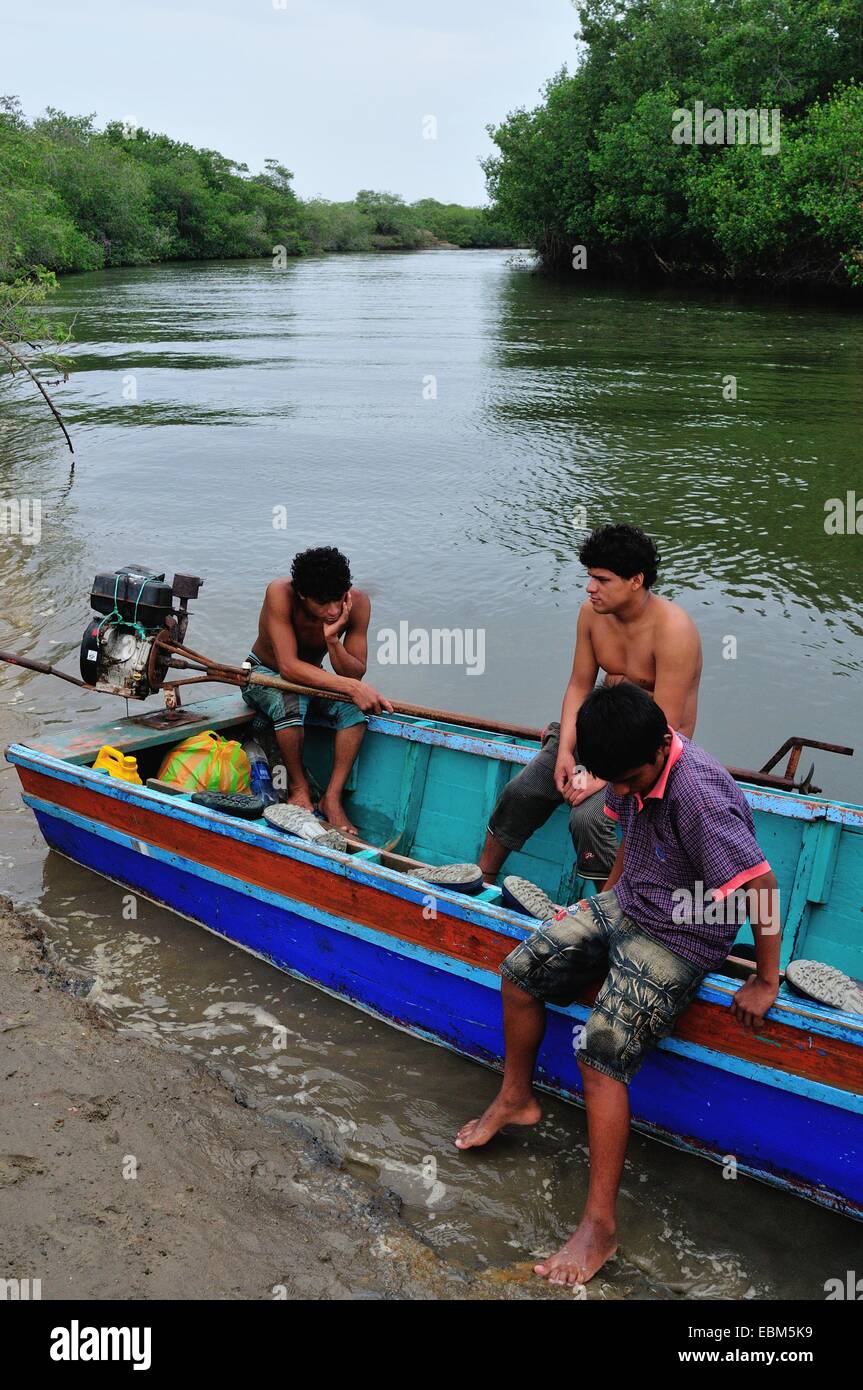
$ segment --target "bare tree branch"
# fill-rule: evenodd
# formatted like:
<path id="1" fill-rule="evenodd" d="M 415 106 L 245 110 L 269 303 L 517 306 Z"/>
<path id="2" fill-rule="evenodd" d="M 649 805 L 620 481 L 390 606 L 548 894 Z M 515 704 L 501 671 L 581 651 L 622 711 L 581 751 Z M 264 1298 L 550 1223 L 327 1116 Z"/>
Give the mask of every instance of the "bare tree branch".
<path id="1" fill-rule="evenodd" d="M 74 449 L 69 434 L 61 417 L 44 387 L 27 363 L 13 348 L 8 342 L 0 337 L 0 346 L 10 357 L 21 366 L 37 387 L 49 407 L 64 435 L 70 451 L 74 454 Z"/>

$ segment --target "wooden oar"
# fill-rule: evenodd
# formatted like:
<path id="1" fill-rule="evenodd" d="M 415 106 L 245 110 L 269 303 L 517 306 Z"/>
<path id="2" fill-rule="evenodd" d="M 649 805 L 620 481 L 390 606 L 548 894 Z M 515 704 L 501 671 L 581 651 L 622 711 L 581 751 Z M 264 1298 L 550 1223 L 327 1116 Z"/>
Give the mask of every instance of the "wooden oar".
<path id="1" fill-rule="evenodd" d="M 351 697 L 341 690 L 327 687 L 308 687 L 275 675 L 265 674 L 255 668 L 241 667 L 215 662 L 187 647 L 160 640 L 159 645 L 163 650 L 181 659 L 170 664 L 190 663 L 187 669 L 203 670 L 211 679 L 240 686 L 255 685 L 311 698 L 330 699 L 352 704 Z M 390 701 L 394 713 L 421 719 L 444 723 L 537 741 L 542 733 L 538 728 L 495 721 L 479 716 L 432 708 L 402 702 Z"/>
<path id="2" fill-rule="evenodd" d="M 318 815 L 317 820 L 325 829 L 334 831 L 343 836 L 351 849 L 370 850 L 379 855 L 381 864 L 398 872 L 408 872 L 419 878 L 424 878 L 423 872 L 438 867 L 419 860 L 392 852 L 392 848 L 402 836 L 399 835 L 382 847 L 377 847 L 347 833 Z M 485 883 L 483 887 L 495 886 Z M 431 882 L 430 887 L 436 886 Z"/>
<path id="3" fill-rule="evenodd" d="M 381 862 L 386 867 L 397 869 L 412 870 L 416 868 L 426 869 L 432 867 L 422 861 L 395 853 L 392 850 L 402 837 L 401 833 L 381 847 L 374 845 L 348 833 L 331 823 L 321 816 L 315 816 L 316 821 L 326 830 L 334 831 L 343 837 L 351 848 L 361 850 L 370 850 L 381 856 Z"/>

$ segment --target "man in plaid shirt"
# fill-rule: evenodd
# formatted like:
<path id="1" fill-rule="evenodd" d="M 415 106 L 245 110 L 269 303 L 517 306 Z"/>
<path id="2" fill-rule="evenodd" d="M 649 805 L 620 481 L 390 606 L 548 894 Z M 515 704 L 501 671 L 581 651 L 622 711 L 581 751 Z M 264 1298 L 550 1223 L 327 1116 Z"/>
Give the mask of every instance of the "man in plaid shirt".
<path id="1" fill-rule="evenodd" d="M 623 838 L 604 890 L 545 921 L 505 959 L 501 967 L 506 1051 L 502 1087 L 485 1114 L 462 1128 L 455 1142 L 462 1149 L 483 1145 L 506 1124 L 535 1124 L 542 1114 L 531 1084 L 535 1062 L 544 1031 L 546 1003 L 568 1005 L 586 981 L 603 980 L 577 1052 L 587 1113 L 590 1154 L 590 1180 L 586 1208 L 577 1230 L 559 1252 L 534 1268 L 556 1285 L 587 1282 L 616 1251 L 615 1209 L 630 1127 L 628 1086 L 651 1049 L 668 1034 L 710 970 L 722 965 L 747 911 L 756 938 L 756 970 L 734 996 L 733 1013 L 744 1026 L 760 1027 L 778 992 L 780 927 L 777 881 L 756 840 L 750 807 L 732 777 L 710 754 L 668 727 L 664 713 L 649 695 L 631 684 L 595 689 L 579 710 L 576 743 L 586 770 L 608 782 L 605 811 L 619 825 Z"/>

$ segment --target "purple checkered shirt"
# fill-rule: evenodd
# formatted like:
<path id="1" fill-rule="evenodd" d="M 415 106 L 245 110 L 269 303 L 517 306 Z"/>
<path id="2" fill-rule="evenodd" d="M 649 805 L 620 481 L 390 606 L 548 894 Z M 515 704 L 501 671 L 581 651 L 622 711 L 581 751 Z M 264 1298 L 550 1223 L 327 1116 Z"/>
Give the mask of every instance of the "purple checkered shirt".
<path id="1" fill-rule="evenodd" d="M 770 868 L 755 837 L 753 817 L 745 797 L 727 770 L 702 748 L 672 731 L 672 743 L 663 773 L 643 801 L 636 792 L 620 797 L 607 787 L 604 812 L 621 824 L 625 853 L 623 873 L 614 888 L 620 907 L 643 931 L 680 956 L 708 970 L 724 960 L 739 930 L 732 912 L 727 923 L 693 920 L 706 914 L 682 910 L 679 889 L 692 894 L 691 902 L 722 899 Z"/>

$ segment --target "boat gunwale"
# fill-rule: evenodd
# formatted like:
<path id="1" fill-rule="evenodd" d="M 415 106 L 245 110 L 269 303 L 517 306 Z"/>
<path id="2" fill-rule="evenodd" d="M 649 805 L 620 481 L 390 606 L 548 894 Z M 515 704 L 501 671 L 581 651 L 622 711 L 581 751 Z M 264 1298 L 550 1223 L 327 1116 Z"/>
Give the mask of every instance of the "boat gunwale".
<path id="1" fill-rule="evenodd" d="M 243 841 L 322 870 L 379 887 L 382 891 L 418 905 L 433 890 L 435 900 L 445 903 L 451 916 L 519 941 L 530 938 L 531 930 L 520 925 L 520 915 L 496 904 L 429 883 L 417 877 L 347 853 L 313 845 L 256 822 L 245 821 L 166 795 L 155 790 L 104 776 L 83 765 L 76 764 L 22 744 L 10 744 L 4 752 L 8 763 L 52 776 L 55 780 L 84 786 L 95 793 L 189 825 L 211 831 L 229 839 Z M 779 996 L 766 1017 L 784 1025 L 863 1046 L 863 1017 L 787 994 Z M 730 998 L 741 988 L 739 979 L 711 970 L 701 983 L 696 998 L 731 1009 Z"/>
<path id="2" fill-rule="evenodd" d="M 369 716 L 368 731 L 413 742 L 425 743 L 517 765 L 529 763 L 541 746 L 539 740 L 532 740 L 428 720 L 412 715 L 383 714 Z M 863 804 L 820 796 L 804 796 L 795 791 L 765 788 L 743 781 L 737 782 L 752 809 L 804 821 L 824 820 L 863 830 Z M 254 712 L 233 696 L 216 696 L 184 707 L 189 715 L 202 705 L 208 707 L 198 722 L 203 729 L 216 718 L 215 705 L 224 705 L 225 713 L 217 719 L 223 726 L 252 720 Z M 129 717 L 93 727 L 95 732 L 128 733 L 129 737 L 123 740 L 124 747 L 132 751 L 146 740 L 147 726 Z M 30 744 L 13 743 L 5 750 L 7 758 L 11 749 L 23 748 L 39 756 L 58 757 L 37 740 Z M 79 768 L 85 767 L 88 750 L 65 757 L 59 756 L 58 761 Z M 181 728 L 157 731 L 167 736 L 157 742 L 171 742 L 171 735 L 191 733 L 195 726 L 190 724 Z"/>

